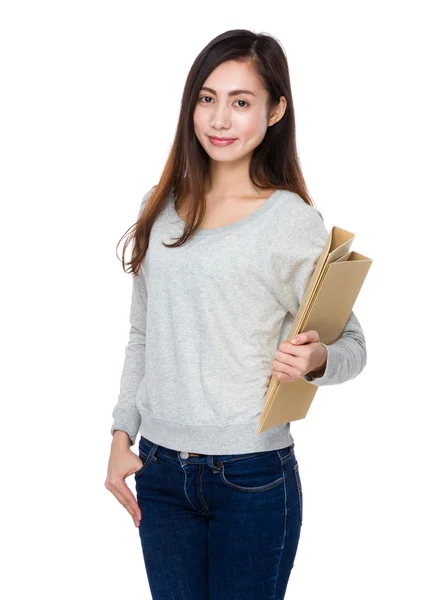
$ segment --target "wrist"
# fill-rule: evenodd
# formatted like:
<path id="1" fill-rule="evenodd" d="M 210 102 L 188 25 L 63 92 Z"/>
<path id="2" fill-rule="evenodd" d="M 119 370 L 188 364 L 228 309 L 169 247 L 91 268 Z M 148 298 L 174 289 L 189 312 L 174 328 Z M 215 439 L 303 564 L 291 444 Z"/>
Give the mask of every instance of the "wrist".
<path id="1" fill-rule="evenodd" d="M 124 448 L 129 449 L 131 446 L 131 441 L 129 436 L 128 433 L 122 430 L 114 430 L 113 435 L 112 442 L 112 446 Z"/>
<path id="2" fill-rule="evenodd" d="M 322 344 L 322 348 L 324 349 L 323 356 L 323 360 L 313 369 L 312 374 L 315 378 L 319 378 L 323 376 L 326 370 L 327 362 L 327 358 L 328 352 L 326 347 Z"/>

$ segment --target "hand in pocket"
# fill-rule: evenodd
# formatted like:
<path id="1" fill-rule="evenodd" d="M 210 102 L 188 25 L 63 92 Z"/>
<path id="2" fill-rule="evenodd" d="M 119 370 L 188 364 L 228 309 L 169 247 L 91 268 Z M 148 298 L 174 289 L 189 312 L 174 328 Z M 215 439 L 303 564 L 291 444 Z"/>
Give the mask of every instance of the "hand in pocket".
<path id="1" fill-rule="evenodd" d="M 105 482 L 105 486 L 117 499 L 132 516 L 135 526 L 139 527 L 141 516 L 140 508 L 134 495 L 125 482 L 125 478 L 133 474 L 143 467 L 143 461 L 128 447 L 113 444 L 108 464 L 107 476 Z"/>

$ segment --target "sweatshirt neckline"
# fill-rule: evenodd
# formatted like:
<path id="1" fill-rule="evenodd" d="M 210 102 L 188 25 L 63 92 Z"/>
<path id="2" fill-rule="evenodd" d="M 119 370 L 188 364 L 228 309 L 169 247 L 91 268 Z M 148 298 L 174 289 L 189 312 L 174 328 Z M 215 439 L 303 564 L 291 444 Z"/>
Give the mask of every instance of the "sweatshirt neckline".
<path id="1" fill-rule="evenodd" d="M 276 189 L 259 208 L 250 214 L 234 222 L 214 228 L 204 228 L 198 227 L 195 233 L 201 236 L 206 235 L 212 235 L 229 231 L 239 228 L 245 224 L 250 223 L 257 219 L 268 211 L 280 193 L 286 190 L 281 189 Z M 171 190 L 169 197 L 168 208 L 178 224 L 188 225 L 177 212 L 175 206 L 175 196 Z"/>

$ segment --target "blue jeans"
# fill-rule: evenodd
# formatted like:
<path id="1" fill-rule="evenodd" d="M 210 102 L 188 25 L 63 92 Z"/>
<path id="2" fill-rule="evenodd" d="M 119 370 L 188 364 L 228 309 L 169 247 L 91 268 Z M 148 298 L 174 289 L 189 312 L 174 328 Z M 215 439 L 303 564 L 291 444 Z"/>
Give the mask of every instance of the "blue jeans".
<path id="1" fill-rule="evenodd" d="M 283 600 L 298 546 L 302 522 L 302 488 L 293 444 L 278 450 L 228 455 L 193 454 L 164 447 L 140 436 L 138 453 L 144 464 L 135 474 L 137 500 L 141 511 L 139 532 L 147 576 L 153 600 Z"/>

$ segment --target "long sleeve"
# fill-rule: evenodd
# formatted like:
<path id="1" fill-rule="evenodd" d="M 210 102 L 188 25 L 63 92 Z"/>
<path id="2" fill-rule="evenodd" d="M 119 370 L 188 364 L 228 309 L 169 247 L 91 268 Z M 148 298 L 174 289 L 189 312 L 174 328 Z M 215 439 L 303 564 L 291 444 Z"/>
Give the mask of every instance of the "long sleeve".
<path id="1" fill-rule="evenodd" d="M 320 377 L 313 378 L 310 374 L 306 374 L 303 378 L 316 386 L 340 384 L 354 378 L 359 375 L 366 365 L 367 357 L 366 344 L 364 334 L 359 321 L 354 312 L 352 311 L 347 322 L 340 338 L 331 344 L 323 344 L 328 350 L 326 366 L 324 374 Z"/>
<path id="2" fill-rule="evenodd" d="M 289 258 L 285 257 L 281 268 L 280 252 L 277 256 L 277 262 L 280 273 L 277 283 L 277 289 L 280 300 L 286 309 L 295 317 L 304 294 L 329 234 L 324 224 L 322 212 L 301 201 L 296 208 L 290 222 L 292 228 L 289 231 Z M 331 344 L 323 344 L 327 350 L 327 360 L 324 374 L 320 377 L 314 377 L 310 374 L 303 375 L 303 379 L 317 386 L 340 384 L 354 378 L 364 369 L 367 358 L 365 337 L 360 322 L 352 310 L 341 336 Z"/>
<path id="3" fill-rule="evenodd" d="M 132 293 L 129 318 L 130 325 L 128 342 L 126 348 L 120 384 L 120 390 L 117 402 L 112 413 L 114 419 L 111 429 L 112 436 L 115 430 L 121 430 L 128 433 L 130 440 L 130 446 L 134 445 L 140 427 L 141 419 L 140 414 L 136 407 L 136 398 L 137 392 L 145 373 L 146 324 L 147 312 L 147 290 L 144 272 L 141 265 L 138 275 L 133 274 Z M 149 190 L 143 198 L 138 215 L 142 212 L 152 190 Z"/>

